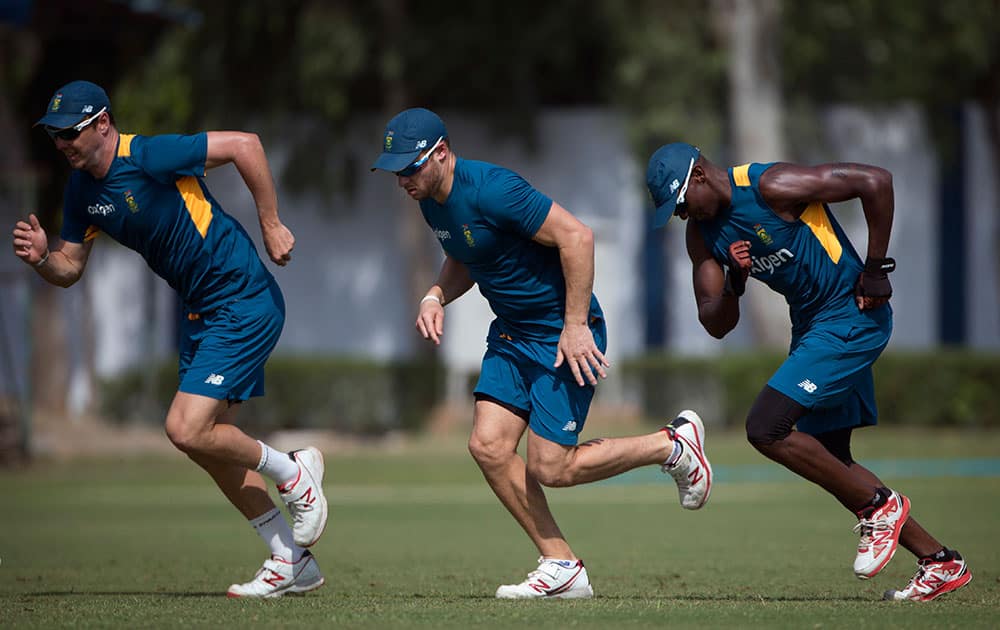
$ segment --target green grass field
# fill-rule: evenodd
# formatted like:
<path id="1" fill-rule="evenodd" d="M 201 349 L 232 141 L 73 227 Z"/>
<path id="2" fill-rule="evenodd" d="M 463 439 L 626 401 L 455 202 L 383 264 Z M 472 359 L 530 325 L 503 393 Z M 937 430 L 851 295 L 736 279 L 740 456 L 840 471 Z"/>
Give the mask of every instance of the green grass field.
<path id="1" fill-rule="evenodd" d="M 326 492 L 331 502 L 329 528 L 314 550 L 328 583 L 314 594 L 271 601 L 226 600 L 223 593 L 230 583 L 249 579 L 265 556 L 263 544 L 202 473 L 181 456 L 36 464 L 28 470 L 0 472 L 4 510 L 0 519 L 0 624 L 4 627 L 208 627 L 461 628 L 476 627 L 867 628 L 996 627 L 1000 608 L 1000 434 L 910 432 L 880 429 L 856 435 L 855 456 L 893 469 L 891 459 L 908 460 L 919 472 L 885 479 L 913 499 L 913 513 L 933 534 L 965 554 L 976 577 L 967 588 L 928 604 L 901 604 L 879 601 L 883 590 L 903 587 L 916 569 L 912 557 L 902 548 L 890 566 L 874 580 L 863 582 L 853 578 L 854 520 L 825 493 L 766 462 L 736 435 L 709 434 L 709 452 L 719 477 L 709 505 L 699 513 L 680 510 L 672 482 L 649 469 L 618 481 L 548 492 L 553 509 L 576 552 L 585 559 L 597 596 L 590 601 L 498 601 L 491 597 L 498 583 L 519 581 L 534 565 L 536 552 L 486 487 L 460 439 L 425 440 L 391 449 L 364 448 L 328 455 Z M 975 476 L 951 476 L 963 459 Z"/>

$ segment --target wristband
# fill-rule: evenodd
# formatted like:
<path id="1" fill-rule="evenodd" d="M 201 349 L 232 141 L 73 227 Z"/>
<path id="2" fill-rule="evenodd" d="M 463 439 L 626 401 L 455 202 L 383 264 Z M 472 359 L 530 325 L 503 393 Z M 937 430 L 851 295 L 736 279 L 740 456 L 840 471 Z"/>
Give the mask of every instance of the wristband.
<path id="1" fill-rule="evenodd" d="M 427 301 L 432 300 L 443 306 L 443 302 L 442 299 L 432 294 L 428 294 L 421 299 L 419 304 L 423 305 L 422 304 Z"/>
<path id="2" fill-rule="evenodd" d="M 868 273 L 882 273 L 886 274 L 895 270 L 896 264 L 895 260 L 892 258 L 872 258 L 866 258 L 864 271 Z"/>
<path id="3" fill-rule="evenodd" d="M 727 265 L 723 265 L 724 277 L 724 281 L 723 296 L 730 297 L 740 297 L 745 293 L 746 285 L 746 279 L 742 276 L 742 272 L 737 265 L 735 272 L 732 264 Z"/>
<path id="4" fill-rule="evenodd" d="M 38 262 L 33 265 L 37 268 L 43 266 L 47 261 L 49 257 L 50 252 L 47 248 L 46 251 Z"/>

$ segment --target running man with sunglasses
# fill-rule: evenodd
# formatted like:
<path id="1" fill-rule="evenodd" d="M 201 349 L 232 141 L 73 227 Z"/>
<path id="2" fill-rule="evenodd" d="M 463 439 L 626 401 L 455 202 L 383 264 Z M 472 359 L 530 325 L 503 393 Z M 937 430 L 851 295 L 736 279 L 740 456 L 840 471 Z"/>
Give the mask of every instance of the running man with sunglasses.
<path id="1" fill-rule="evenodd" d="M 751 276 L 787 298 L 792 324 L 792 341 L 788 358 L 762 389 L 746 417 L 747 439 L 760 453 L 826 490 L 858 519 L 854 532 L 861 534 L 852 570 L 859 579 L 873 579 L 889 562 L 900 544 L 918 558 L 918 572 L 905 588 L 887 591 L 884 598 L 897 601 L 928 601 L 966 585 L 973 577 L 961 555 L 940 543 L 910 516 L 910 501 L 852 458 L 850 443 L 853 429 L 877 424 L 872 366 L 887 344 L 892 331 L 891 286 L 888 275 L 896 265 L 887 255 L 894 210 L 892 175 L 881 167 L 846 163 L 807 166 L 785 163 L 751 163 L 726 169 L 713 164 L 696 147 L 682 142 L 664 145 L 650 157 L 646 182 L 656 207 L 652 228 L 661 228 L 674 214 L 686 221 L 686 245 L 693 267 L 693 281 L 699 320 L 709 334 L 720 339 L 737 326 L 740 314 L 739 301 Z M 862 261 L 827 205 L 859 198 L 868 227 L 867 257 Z"/>
<path id="2" fill-rule="evenodd" d="M 276 597 L 285 593 L 312 591 L 325 582 L 308 548 L 316 542 L 326 526 L 327 506 L 321 486 L 324 469 L 322 454 L 312 447 L 286 454 L 248 436 L 233 424 L 237 403 L 264 393 L 264 364 L 282 332 L 285 310 L 282 293 L 241 225 L 221 209 L 202 179 L 208 169 L 233 162 L 256 202 L 265 249 L 273 262 L 283 267 L 290 261 L 295 237 L 279 219 L 276 194 L 265 153 L 256 134 L 229 131 L 179 135 L 142 136 L 118 132 L 107 95 L 101 86 L 76 80 L 57 90 L 39 122 L 74 169 L 65 190 L 61 238 L 51 244 L 35 215 L 17 223 L 13 233 L 13 252 L 47 281 L 66 288 L 81 278 L 96 236 L 102 232 L 140 254 L 150 267 L 178 292 L 188 316 L 181 321 L 179 386 L 164 423 L 170 442 L 204 469 L 270 548 L 270 557 L 250 582 L 230 586 L 229 597 Z M 265 476 L 275 483 L 293 519 L 292 529 L 269 497 Z"/>
<path id="3" fill-rule="evenodd" d="M 594 594 L 585 567 L 565 540 L 547 504 L 542 487 L 568 487 L 608 478 L 640 466 L 656 464 L 675 479 L 683 508 L 699 509 L 709 500 L 713 473 L 704 452 L 704 426 L 695 412 L 685 410 L 659 432 L 627 438 L 599 438 L 578 444 L 598 379 L 606 377 L 606 330 L 602 310 L 592 291 L 594 272 L 594 241 L 592 231 L 560 205 L 539 192 L 516 173 L 492 164 L 460 158 L 452 151 L 444 121 L 426 108 L 405 110 L 388 122 L 383 137 L 383 151 L 372 167 L 394 173 L 400 186 L 416 201 L 446 256 L 436 282 L 419 303 L 416 327 L 424 338 L 438 345 L 444 332 L 444 307 L 477 285 L 496 316 L 490 327 L 479 379 L 474 391 L 475 407 L 469 449 L 494 493 L 527 534 L 541 555 L 537 566 L 522 583 L 498 587 L 497 598 L 589 598 Z M 526 462 L 516 450 L 527 429 Z"/>

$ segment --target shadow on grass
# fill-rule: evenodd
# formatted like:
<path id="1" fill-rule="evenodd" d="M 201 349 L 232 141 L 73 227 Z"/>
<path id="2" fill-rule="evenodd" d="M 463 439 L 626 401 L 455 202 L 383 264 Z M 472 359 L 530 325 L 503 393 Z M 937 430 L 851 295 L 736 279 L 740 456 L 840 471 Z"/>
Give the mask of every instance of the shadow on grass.
<path id="1" fill-rule="evenodd" d="M 614 601 L 639 601 L 643 600 L 680 601 L 743 602 L 775 603 L 782 602 L 806 602 L 810 603 L 831 602 L 871 602 L 873 598 L 860 595 L 842 596 L 793 596 L 739 595 L 675 595 L 653 596 L 632 595 L 610 596 L 598 595 L 597 598 Z"/>
<path id="2" fill-rule="evenodd" d="M 719 602 L 749 602 L 770 603 L 793 602 L 811 603 L 832 602 L 871 602 L 873 598 L 860 595 L 844 596 L 772 596 L 747 594 L 737 595 L 669 595 L 655 596 L 637 594 L 633 595 L 598 595 L 593 599 L 608 601 L 634 601 Z M 48 591 L 29 593 L 17 593 L 14 597 L 23 598 L 66 597 L 125 597 L 129 596 L 183 598 L 226 598 L 226 592 L 111 591 L 95 591 L 76 590 L 72 591 Z M 374 596 L 379 599 L 392 600 L 417 599 L 463 601 L 497 601 L 494 596 L 486 594 L 469 594 L 465 595 L 416 593 L 403 595 L 382 593 Z M 298 598 L 309 596 L 303 593 L 288 593 L 283 597 Z M 358 593 L 354 595 L 368 599 L 373 597 L 373 593 Z M 347 595 L 348 600 L 353 596 Z"/>
<path id="3" fill-rule="evenodd" d="M 793 602 L 872 602 L 872 597 L 861 595 L 839 596 L 772 596 L 749 594 L 737 594 L 701 595 L 697 594 L 679 595 L 645 595 L 641 594 L 623 595 L 610 595 L 596 594 L 594 600 L 631 602 L 645 601 L 710 602 L 758 602 L 762 603 Z M 486 601 L 501 601 L 524 602 L 528 600 L 502 600 L 488 594 L 472 594 L 464 595 L 415 593 L 406 595 L 379 595 L 383 599 L 435 599 L 465 601 L 481 600 Z"/>
<path id="4" fill-rule="evenodd" d="M 17 593 L 15 597 L 31 598 L 36 597 L 69 597 L 73 596 L 102 597 L 141 596 L 185 598 L 206 597 L 226 597 L 226 593 L 217 591 L 211 592 L 178 592 L 156 591 L 97 591 L 75 590 L 73 591 L 50 591 Z"/>

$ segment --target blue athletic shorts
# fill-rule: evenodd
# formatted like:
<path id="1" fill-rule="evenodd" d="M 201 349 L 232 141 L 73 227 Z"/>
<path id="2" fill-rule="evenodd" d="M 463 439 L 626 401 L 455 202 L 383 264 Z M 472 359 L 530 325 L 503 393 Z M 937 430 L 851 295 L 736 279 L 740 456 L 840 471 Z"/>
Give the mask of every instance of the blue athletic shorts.
<path id="1" fill-rule="evenodd" d="M 871 311 L 861 312 L 851 319 L 816 323 L 805 334 L 793 339 L 789 356 L 767 384 L 810 410 L 796 425 L 798 430 L 814 435 L 840 429 L 877 424 L 877 411 L 871 367 L 887 345 L 892 331 L 892 309 L 887 305 Z"/>
<path id="2" fill-rule="evenodd" d="M 239 298 L 207 314 L 189 315 L 182 318 L 179 365 L 179 391 L 201 395 L 219 400 L 240 401 L 264 394 L 264 365 L 279 339 L 284 324 L 285 308 L 283 297 L 275 281 L 268 288 L 252 296 Z"/>
<path id="3" fill-rule="evenodd" d="M 578 385 L 570 369 L 565 363 L 558 369 L 553 368 L 559 341 L 543 342 L 517 339 L 514 334 L 505 332 L 496 319 L 491 326 L 488 338 L 488 348 L 483 360 L 481 371 L 474 393 L 484 395 L 523 411 L 528 417 L 529 428 L 543 438 L 562 445 L 575 445 L 583 428 L 595 390 L 590 384 Z M 604 319 L 595 319 L 590 326 L 597 347 L 604 353 L 608 344 Z"/>

